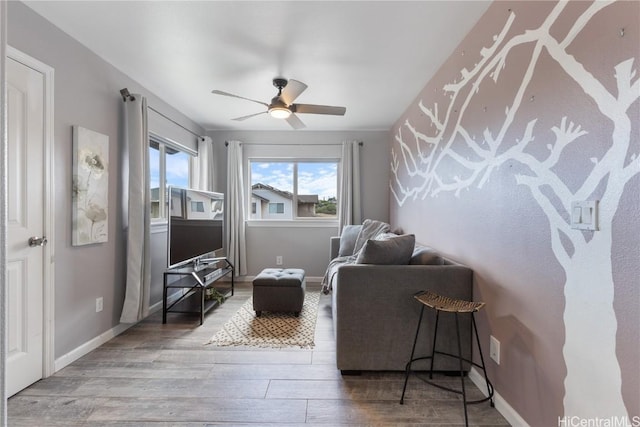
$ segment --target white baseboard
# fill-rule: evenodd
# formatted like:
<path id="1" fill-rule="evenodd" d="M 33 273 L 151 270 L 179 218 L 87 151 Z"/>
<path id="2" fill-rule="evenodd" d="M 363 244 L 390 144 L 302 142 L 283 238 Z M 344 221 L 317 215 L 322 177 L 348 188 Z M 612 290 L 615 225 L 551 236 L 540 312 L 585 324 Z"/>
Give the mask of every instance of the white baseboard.
<path id="1" fill-rule="evenodd" d="M 135 324 L 122 324 L 122 323 L 94 338 L 62 356 L 56 359 L 54 363 L 54 372 L 57 372 L 77 360 L 125 331 Z"/>
<path id="2" fill-rule="evenodd" d="M 510 425 L 515 426 L 529 427 L 529 425 L 508 403 L 505 399 L 501 397 L 499 393 L 494 388 L 494 401 L 495 407 L 498 411 L 507 421 Z M 468 375 L 470 380 L 482 391 L 485 396 L 488 396 L 486 388 L 486 383 L 483 375 L 474 367 L 472 367 Z"/>
<path id="3" fill-rule="evenodd" d="M 75 361 L 99 347 L 110 340 L 121 334 L 136 324 L 125 324 L 121 323 L 116 326 L 60 357 L 55 360 L 54 365 L 54 372 L 57 372 Z M 150 307 L 149 314 L 151 314 L 162 309 L 162 300 Z M 179 295 L 175 294 L 168 297 L 168 304 L 171 304 L 175 300 L 181 296 Z"/>

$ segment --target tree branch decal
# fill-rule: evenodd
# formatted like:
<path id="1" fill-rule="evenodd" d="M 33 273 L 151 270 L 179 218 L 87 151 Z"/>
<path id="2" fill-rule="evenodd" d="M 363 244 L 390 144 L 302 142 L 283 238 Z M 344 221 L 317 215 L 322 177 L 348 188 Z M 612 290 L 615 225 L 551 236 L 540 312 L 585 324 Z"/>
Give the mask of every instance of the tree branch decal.
<path id="1" fill-rule="evenodd" d="M 515 183 L 526 188 L 547 217 L 551 236 L 550 248 L 566 274 L 564 319 L 566 340 L 563 352 L 567 369 L 565 381 L 565 414 L 579 414 L 583 417 L 627 414 L 620 390 L 620 372 L 615 350 L 616 318 L 613 308 L 614 289 L 611 259 L 612 221 L 627 182 L 640 173 L 640 159 L 637 152 L 631 152 L 632 124 L 629 110 L 640 98 L 640 83 L 633 57 L 616 64 L 610 75 L 614 75 L 616 93 L 611 93 L 606 86 L 569 52 L 572 43 L 596 14 L 613 3 L 608 1 L 596 1 L 579 16 L 563 40 L 557 41 L 550 32 L 567 3 L 559 2 L 538 28 L 508 37 L 516 16 L 511 12 L 490 46 L 480 51 L 480 61 L 470 70 L 462 69 L 459 78 L 443 87 L 449 105 L 428 105 L 427 100 L 420 100 L 416 108 L 423 114 L 413 123 L 407 118 L 397 130 L 391 152 L 391 194 L 399 208 L 409 202 L 449 192 L 459 198 L 463 191 L 482 188 L 501 165 L 517 162 L 523 171 L 514 176 Z M 590 132 L 589 123 L 578 123 L 566 113 L 551 125 L 538 123 L 537 119 L 530 120 L 515 141 L 505 136 L 518 131 L 513 122 L 520 113 L 542 53 L 558 65 L 560 70 L 590 98 L 605 121 L 612 124 L 611 139 L 603 154 L 586 158 L 591 168 L 576 188 L 570 188 L 556 170 L 567 148 L 581 143 Z M 505 109 L 503 120 L 493 129 L 486 127 L 478 141 L 470 134 L 464 123 L 469 107 L 484 85 L 498 85 L 511 56 L 516 50 L 526 46 L 530 49 L 530 57 L 521 79 Z M 600 229 L 592 234 L 570 227 L 571 200 L 590 200 L 596 192 L 601 195 Z M 585 279 L 597 284 L 601 306 L 596 325 L 590 312 L 584 309 L 585 297 L 580 291 Z M 579 398 L 595 380 L 600 386 L 599 395 L 609 397 L 597 407 Z M 550 131 L 553 141 L 536 143 L 536 133 Z M 546 147 L 548 154 L 533 150 L 534 145 Z"/>

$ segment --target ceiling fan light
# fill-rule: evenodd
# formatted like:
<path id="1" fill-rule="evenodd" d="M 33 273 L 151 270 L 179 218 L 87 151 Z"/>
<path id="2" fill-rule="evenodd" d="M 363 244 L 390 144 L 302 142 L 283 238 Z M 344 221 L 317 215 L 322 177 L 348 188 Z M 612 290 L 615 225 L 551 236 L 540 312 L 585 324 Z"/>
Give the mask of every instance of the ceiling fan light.
<path id="1" fill-rule="evenodd" d="M 272 117 L 280 119 L 286 119 L 291 115 L 291 111 L 288 109 L 289 108 L 276 106 L 269 109 L 269 113 Z"/>

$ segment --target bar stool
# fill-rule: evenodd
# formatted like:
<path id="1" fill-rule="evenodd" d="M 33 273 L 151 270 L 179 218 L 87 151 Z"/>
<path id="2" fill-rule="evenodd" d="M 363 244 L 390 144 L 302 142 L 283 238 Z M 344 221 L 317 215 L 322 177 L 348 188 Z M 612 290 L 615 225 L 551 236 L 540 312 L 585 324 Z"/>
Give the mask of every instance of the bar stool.
<path id="1" fill-rule="evenodd" d="M 414 295 L 415 299 L 422 304 L 420 315 L 410 359 L 406 366 L 404 385 L 400 404 L 403 404 L 408 380 L 413 362 L 420 360 L 430 359 L 429 380 L 422 378 L 425 382 L 442 389 L 462 395 L 465 420 L 465 425 L 468 426 L 467 405 L 479 403 L 489 400 L 491 407 L 494 407 L 493 397 L 494 389 L 488 378 L 475 320 L 474 313 L 480 310 L 485 304 L 484 302 L 474 302 L 455 299 L 439 295 L 428 290 Z M 436 354 L 459 359 L 461 383 L 461 390 L 454 389 L 432 382 L 433 376 L 434 358 Z M 458 355 L 444 352 L 436 351 L 436 344 L 438 328 L 438 323 L 440 312 L 455 313 L 456 328 L 458 345 Z M 463 361 L 482 369 L 487 387 L 487 398 L 467 402 L 464 380 L 464 372 Z M 415 349 L 419 334 L 425 307 L 436 309 L 436 315 L 432 351 L 430 356 L 415 357 Z M 462 357 L 462 349 L 460 335 L 459 314 L 470 313 L 479 353 L 481 364 L 476 363 L 471 360 Z"/>

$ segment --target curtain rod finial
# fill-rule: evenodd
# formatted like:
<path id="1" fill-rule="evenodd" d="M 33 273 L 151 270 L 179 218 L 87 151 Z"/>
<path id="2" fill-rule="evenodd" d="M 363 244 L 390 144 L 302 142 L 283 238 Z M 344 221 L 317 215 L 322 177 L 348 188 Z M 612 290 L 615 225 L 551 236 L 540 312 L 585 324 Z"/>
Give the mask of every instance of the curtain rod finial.
<path id="1" fill-rule="evenodd" d="M 135 96 L 134 98 L 129 92 L 127 88 L 124 88 L 120 90 L 120 93 L 122 97 L 124 102 L 128 101 L 126 99 L 135 100 Z"/>

